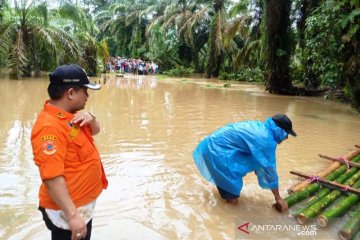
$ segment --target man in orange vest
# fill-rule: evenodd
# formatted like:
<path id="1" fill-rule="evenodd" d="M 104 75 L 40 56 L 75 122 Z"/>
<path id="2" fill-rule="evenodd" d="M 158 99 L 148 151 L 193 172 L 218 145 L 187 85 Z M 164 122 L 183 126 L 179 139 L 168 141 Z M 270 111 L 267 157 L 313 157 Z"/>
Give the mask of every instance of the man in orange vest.
<path id="1" fill-rule="evenodd" d="M 31 139 L 35 164 L 38 166 L 42 182 L 39 192 L 39 209 L 42 213 L 46 225 L 52 234 L 52 239 L 90 239 L 91 235 L 92 221 L 96 200 L 102 191 L 108 184 L 97 148 L 92 137 L 100 132 L 100 124 L 91 113 L 79 110 L 84 109 L 88 96 L 87 89 L 99 90 L 101 85 L 91 83 L 84 70 L 76 64 L 68 64 L 57 67 L 50 75 L 50 83 L 48 87 L 48 92 L 50 99 L 45 102 L 43 110 L 39 114 L 32 130 Z"/>

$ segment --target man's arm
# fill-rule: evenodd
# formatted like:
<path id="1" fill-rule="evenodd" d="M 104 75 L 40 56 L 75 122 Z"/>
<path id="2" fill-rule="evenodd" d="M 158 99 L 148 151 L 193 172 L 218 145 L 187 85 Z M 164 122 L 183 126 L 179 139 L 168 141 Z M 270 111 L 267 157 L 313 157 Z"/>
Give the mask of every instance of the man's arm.
<path id="1" fill-rule="evenodd" d="M 288 210 L 288 206 L 287 202 L 282 199 L 279 193 L 279 191 L 276 187 L 276 189 L 271 189 L 272 192 L 275 198 L 276 203 L 275 206 L 279 211 L 283 212 Z"/>
<path id="2" fill-rule="evenodd" d="M 95 116 L 88 112 L 87 114 L 90 115 L 91 118 L 89 122 L 88 123 L 91 129 L 91 132 L 93 136 L 99 133 L 100 131 L 100 123 L 97 121 Z"/>
<path id="3" fill-rule="evenodd" d="M 82 238 L 86 236 L 87 230 L 85 222 L 83 218 L 79 214 L 76 209 L 75 205 L 70 197 L 67 186 L 65 180 L 63 176 L 57 176 L 57 177 L 50 179 L 44 181 L 48 192 L 53 201 L 58 205 L 65 214 L 68 223 L 72 234 L 71 240 L 76 239 L 76 234 L 80 233 Z"/>

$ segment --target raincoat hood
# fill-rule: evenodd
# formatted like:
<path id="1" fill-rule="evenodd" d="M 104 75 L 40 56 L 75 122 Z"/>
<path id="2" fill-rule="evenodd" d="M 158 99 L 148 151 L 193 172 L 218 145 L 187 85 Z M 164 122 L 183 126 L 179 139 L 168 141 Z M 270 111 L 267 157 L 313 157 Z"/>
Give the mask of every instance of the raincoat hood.
<path id="1" fill-rule="evenodd" d="M 276 125 L 274 121 L 270 117 L 265 120 L 264 124 L 267 129 L 273 133 L 274 138 L 277 143 L 279 143 L 283 141 L 288 138 L 288 133 L 284 130 Z"/>

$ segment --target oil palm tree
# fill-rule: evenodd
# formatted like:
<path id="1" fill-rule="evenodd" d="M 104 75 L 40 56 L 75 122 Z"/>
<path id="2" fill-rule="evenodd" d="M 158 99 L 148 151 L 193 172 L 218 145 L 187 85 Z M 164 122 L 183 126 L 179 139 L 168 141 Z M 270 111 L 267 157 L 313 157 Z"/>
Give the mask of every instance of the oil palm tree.
<path id="1" fill-rule="evenodd" d="M 78 55 L 78 49 L 76 43 L 66 30 L 49 23 L 49 12 L 46 3 L 36 5 L 32 2 L 24 0 L 19 3 L 15 0 L 15 6 L 11 11 L 11 15 L 0 23 L 0 50 L 7 59 L 7 66 L 11 69 L 10 78 L 19 78 L 30 75 L 33 70 L 37 76 L 41 63 L 39 55 L 52 57 L 47 61 L 55 65 L 61 62 L 64 56 L 74 56 Z"/>
<path id="2" fill-rule="evenodd" d="M 266 0 L 265 22 L 265 43 L 266 47 L 265 50 L 266 72 L 266 88 L 270 93 L 281 94 L 293 94 L 293 86 L 290 77 L 290 68 L 289 68 L 291 52 L 290 29 L 290 17 L 291 1 L 285 0 Z"/>
<path id="3" fill-rule="evenodd" d="M 232 66 L 232 70 L 236 73 L 240 67 L 245 66 L 250 67 L 257 66 L 261 66 L 261 53 L 262 45 L 260 28 L 262 16 L 262 7 L 261 0 L 243 0 L 233 5 L 229 10 L 229 20 L 225 25 L 223 41 L 224 48 L 230 60 Z"/>
<path id="4" fill-rule="evenodd" d="M 155 0 L 147 1 L 129 0 L 122 0 L 109 6 L 107 10 L 99 12 L 95 18 L 101 32 L 105 35 L 112 36 L 113 44 L 109 47 L 113 47 L 112 51 L 119 55 L 130 57 L 134 54 L 138 57 L 141 52 L 136 52 L 135 49 L 140 49 L 145 42 L 145 30 L 148 20 L 154 13 L 156 7 Z"/>
<path id="5" fill-rule="evenodd" d="M 73 62 L 77 62 L 81 64 L 87 72 L 88 76 L 95 76 L 97 72 L 98 68 L 98 59 L 101 59 L 101 63 L 105 66 L 105 64 L 109 57 L 108 45 L 107 44 L 107 39 L 98 40 L 97 36 L 99 31 L 92 16 L 88 13 L 86 13 L 84 9 L 76 5 L 65 3 L 53 12 L 58 16 L 59 22 L 58 24 L 62 25 L 62 28 L 68 30 L 74 38 L 77 44 L 79 50 L 79 54 L 76 59 L 73 59 Z"/>
<path id="6" fill-rule="evenodd" d="M 213 5 L 213 16 L 211 20 L 210 27 L 210 34 L 208 43 L 209 47 L 208 57 L 207 64 L 206 73 L 206 77 L 210 77 L 212 76 L 217 77 L 219 74 L 221 65 L 223 61 L 224 57 L 223 39 L 225 26 L 227 22 L 227 15 L 225 7 L 225 0 L 216 0 L 209 2 Z"/>
<path id="7" fill-rule="evenodd" d="M 208 14 L 209 10 L 208 6 L 199 1 L 179 0 L 168 2 L 166 1 L 161 3 L 156 15 L 148 26 L 147 31 L 148 35 L 151 35 L 154 26 L 161 26 L 165 32 L 172 33 L 176 36 L 176 40 L 178 43 L 177 47 L 180 62 L 184 65 L 189 65 L 193 62 L 197 73 L 199 70 L 199 59 L 198 54 L 201 48 L 203 48 L 207 41 L 209 33 L 207 28 L 210 18 Z"/>

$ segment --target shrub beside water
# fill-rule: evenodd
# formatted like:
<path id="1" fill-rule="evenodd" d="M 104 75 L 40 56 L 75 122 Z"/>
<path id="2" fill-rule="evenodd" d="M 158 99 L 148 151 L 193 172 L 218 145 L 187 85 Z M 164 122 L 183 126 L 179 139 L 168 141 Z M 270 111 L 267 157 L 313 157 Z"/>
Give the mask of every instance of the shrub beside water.
<path id="1" fill-rule="evenodd" d="M 187 77 L 193 74 L 194 73 L 194 69 L 192 68 L 187 68 L 182 66 L 178 66 L 178 67 L 163 72 L 164 75 L 172 76 L 177 77 Z"/>
<path id="2" fill-rule="evenodd" d="M 263 73 L 261 69 L 259 68 L 249 69 L 251 68 L 245 68 L 241 69 L 236 73 L 221 72 L 218 79 L 225 80 L 243 81 L 252 82 L 263 82 Z"/>

